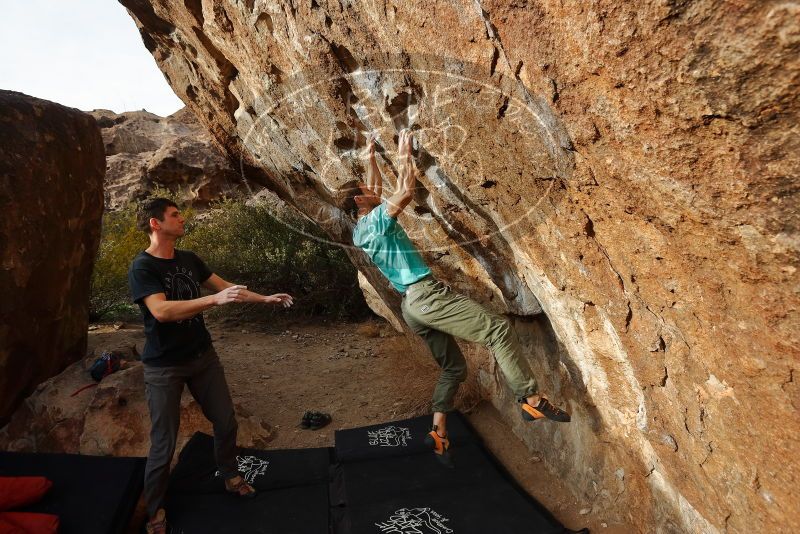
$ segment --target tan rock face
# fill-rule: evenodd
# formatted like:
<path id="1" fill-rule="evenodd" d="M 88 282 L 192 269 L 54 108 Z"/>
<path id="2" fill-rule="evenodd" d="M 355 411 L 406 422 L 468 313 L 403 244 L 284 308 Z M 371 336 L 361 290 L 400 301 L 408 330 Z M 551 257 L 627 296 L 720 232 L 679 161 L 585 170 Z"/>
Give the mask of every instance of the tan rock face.
<path id="1" fill-rule="evenodd" d="M 142 363 L 129 360 L 123 369 L 104 378 L 98 385 L 73 394 L 93 381 L 87 370 L 96 357 L 91 356 L 70 366 L 62 373 L 42 383 L 13 416 L 10 423 L 0 431 L 0 449 L 25 452 L 59 452 L 98 455 L 131 456 L 147 456 L 149 448 L 149 413 L 146 403 Z M 273 431 L 269 425 L 252 416 L 237 404 L 236 409 L 239 426 L 238 445 L 246 447 L 264 448 L 273 437 Z M 180 450 L 192 435 L 198 431 L 213 433 L 210 423 L 205 419 L 198 404 L 186 393 L 182 399 L 180 428 L 176 450 Z"/>
<path id="2" fill-rule="evenodd" d="M 206 206 L 212 200 L 248 192 L 239 171 L 214 143 L 207 130 L 200 125 L 191 113 L 185 108 L 167 117 L 161 117 L 145 111 L 118 114 L 105 110 L 91 111 L 101 129 L 107 158 L 107 166 L 104 189 L 106 207 L 113 210 L 145 197 L 157 187 L 164 188 L 176 193 L 182 205 Z"/>
<path id="3" fill-rule="evenodd" d="M 544 391 L 574 413 L 571 425 L 523 427 L 509 394 L 488 375 L 480 380 L 529 444 L 542 450 L 551 467 L 613 517 L 626 518 L 642 532 L 790 531 L 799 529 L 800 506 L 792 494 L 798 471 L 799 396 L 794 373 L 798 365 L 798 219 L 800 20 L 796 4 L 773 2 L 554 2 L 439 1 L 421 2 L 310 2 L 122 0 L 140 27 L 143 39 L 180 97 L 232 156 L 242 159 L 248 178 L 265 185 L 320 224 L 332 238 L 347 244 L 352 223 L 341 210 L 344 189 L 362 176 L 365 132 L 375 133 L 388 183 L 394 183 L 397 130 L 411 124 L 421 145 L 416 158 L 423 173 L 416 201 L 400 219 L 439 277 L 494 309 L 524 316 L 517 323 Z M 396 319 L 399 299 L 358 251 L 350 256 Z"/>
<path id="4" fill-rule="evenodd" d="M 103 199 L 102 187 L 105 164 L 102 141 L 93 117 L 76 110 L 14 92 L 0 90 L 0 204 L 3 216 L 0 225 L 0 416 L 0 424 L 4 423 L 19 403 L 42 381 L 56 374 L 85 354 L 88 322 L 88 294 L 91 271 L 99 241 Z"/>

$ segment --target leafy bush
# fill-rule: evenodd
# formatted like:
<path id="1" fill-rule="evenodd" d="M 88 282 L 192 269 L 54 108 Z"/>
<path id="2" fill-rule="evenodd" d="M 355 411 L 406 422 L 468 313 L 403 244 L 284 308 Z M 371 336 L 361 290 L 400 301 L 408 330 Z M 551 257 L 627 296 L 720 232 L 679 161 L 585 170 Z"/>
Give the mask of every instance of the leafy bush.
<path id="1" fill-rule="evenodd" d="M 356 271 L 341 248 L 302 234 L 323 237 L 311 223 L 296 217 L 287 224 L 276 219 L 266 206 L 249 206 L 238 200 L 225 200 L 215 205 L 213 209 L 199 216 L 184 210 L 187 219 L 185 236 L 178 241 L 177 247 L 196 252 L 216 274 L 231 282 L 246 285 L 251 290 L 264 294 L 287 292 L 295 296 L 295 306 L 290 313 L 295 315 L 316 316 L 322 315 L 337 319 L 361 319 L 370 313 L 356 282 Z M 149 245 L 147 236 L 136 228 L 136 209 L 132 206 L 120 211 L 105 213 L 100 248 L 93 273 L 90 303 L 92 320 L 138 314 L 138 309 L 131 305 L 127 281 L 127 270 L 134 256 Z M 251 319 L 271 317 L 279 308 L 254 304 L 242 304 L 212 310 L 212 314 L 239 314 Z"/>
<path id="2" fill-rule="evenodd" d="M 90 293 L 90 320 L 94 321 L 104 318 L 131 315 L 139 312 L 134 307 L 129 296 L 127 276 L 128 267 L 135 255 L 149 245 L 148 237 L 136 228 L 136 214 L 135 207 L 131 206 L 123 210 L 115 212 L 106 212 L 103 217 L 101 239 L 92 275 Z"/>

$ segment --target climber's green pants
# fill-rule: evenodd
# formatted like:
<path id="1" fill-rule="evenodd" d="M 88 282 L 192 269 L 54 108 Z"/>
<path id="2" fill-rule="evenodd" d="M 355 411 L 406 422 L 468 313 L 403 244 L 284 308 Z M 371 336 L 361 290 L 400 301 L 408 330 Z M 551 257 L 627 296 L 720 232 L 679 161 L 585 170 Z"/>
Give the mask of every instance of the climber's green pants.
<path id="1" fill-rule="evenodd" d="M 479 304 L 464 296 L 453 292 L 448 286 L 432 278 L 428 278 L 409 286 L 402 302 L 403 317 L 412 330 L 423 338 L 442 370 L 434 391 L 432 408 L 434 412 L 446 412 L 453 409 L 453 399 L 460 384 L 465 380 L 467 372 L 466 361 L 457 344 L 454 337 L 485 345 L 491 350 L 509 385 L 517 398 L 527 397 L 537 393 L 537 385 L 527 362 L 522 356 L 517 335 L 508 319 L 488 311 Z"/>

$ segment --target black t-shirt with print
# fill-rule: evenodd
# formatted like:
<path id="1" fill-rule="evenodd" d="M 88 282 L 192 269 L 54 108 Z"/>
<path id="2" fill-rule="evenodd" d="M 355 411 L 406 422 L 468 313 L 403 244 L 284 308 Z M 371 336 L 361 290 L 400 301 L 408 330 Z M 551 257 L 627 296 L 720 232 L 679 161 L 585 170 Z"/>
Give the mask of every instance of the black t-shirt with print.
<path id="1" fill-rule="evenodd" d="M 142 300 L 146 297 L 158 293 L 165 293 L 167 300 L 190 300 L 200 297 L 200 285 L 213 274 L 200 258 L 191 251 L 176 250 L 173 259 L 158 258 L 143 251 L 134 258 L 128 273 L 130 291 L 134 302 L 138 304 L 143 314 L 146 338 L 142 359 L 145 364 L 158 367 L 178 365 L 196 357 L 210 345 L 211 339 L 200 312 L 192 318 L 171 322 L 158 322 Z"/>

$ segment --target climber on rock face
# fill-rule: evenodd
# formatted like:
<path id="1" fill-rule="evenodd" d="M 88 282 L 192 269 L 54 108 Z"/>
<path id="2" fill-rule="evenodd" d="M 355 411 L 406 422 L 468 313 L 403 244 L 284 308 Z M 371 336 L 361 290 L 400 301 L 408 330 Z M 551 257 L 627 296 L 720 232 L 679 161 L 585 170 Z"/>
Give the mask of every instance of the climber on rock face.
<path id="1" fill-rule="evenodd" d="M 403 296 L 401 308 L 404 319 L 412 330 L 423 338 L 442 370 L 433 394 L 433 427 L 426 439 L 436 453 L 443 457 L 449 448 L 446 426 L 446 413 L 453 409 L 453 397 L 467 373 L 466 361 L 454 338 L 480 343 L 490 348 L 509 385 L 520 403 L 523 417 L 531 421 L 546 418 L 561 422 L 571 421 L 568 413 L 556 407 L 538 392 L 536 381 L 522 353 L 516 333 L 507 318 L 492 313 L 470 299 L 454 292 L 445 284 L 435 279 L 422 257 L 397 221 L 397 217 L 411 201 L 419 172 L 412 155 L 412 135 L 408 129 L 400 131 L 398 142 L 398 186 L 391 197 L 382 200 L 382 177 L 376 161 L 374 139 L 369 141 L 366 179 L 351 196 L 357 211 L 357 223 L 353 232 L 353 243 L 364 251 L 384 275 Z"/>
<path id="2" fill-rule="evenodd" d="M 150 246 L 134 258 L 128 273 L 131 295 L 140 308 L 144 318 L 146 341 L 142 356 L 146 394 L 151 421 L 150 447 L 145 470 L 144 493 L 149 519 L 145 527 L 148 534 L 167 534 L 167 524 L 163 505 L 169 477 L 169 468 L 175 449 L 179 423 L 181 395 L 185 384 L 213 426 L 216 461 L 227 491 L 242 497 L 255 497 L 255 489 L 242 478 L 237 468 L 236 453 L 237 421 L 223 369 L 203 320 L 202 312 L 212 307 L 237 302 L 278 304 L 289 308 L 293 303 L 292 297 L 284 293 L 267 296 L 248 291 L 246 287 L 229 283 L 212 272 L 198 256 L 191 252 L 175 249 L 176 240 L 184 234 L 184 220 L 174 202 L 162 197 L 146 201 L 139 211 L 138 226 L 150 236 Z M 216 293 L 205 296 L 200 296 L 200 285 Z"/>

